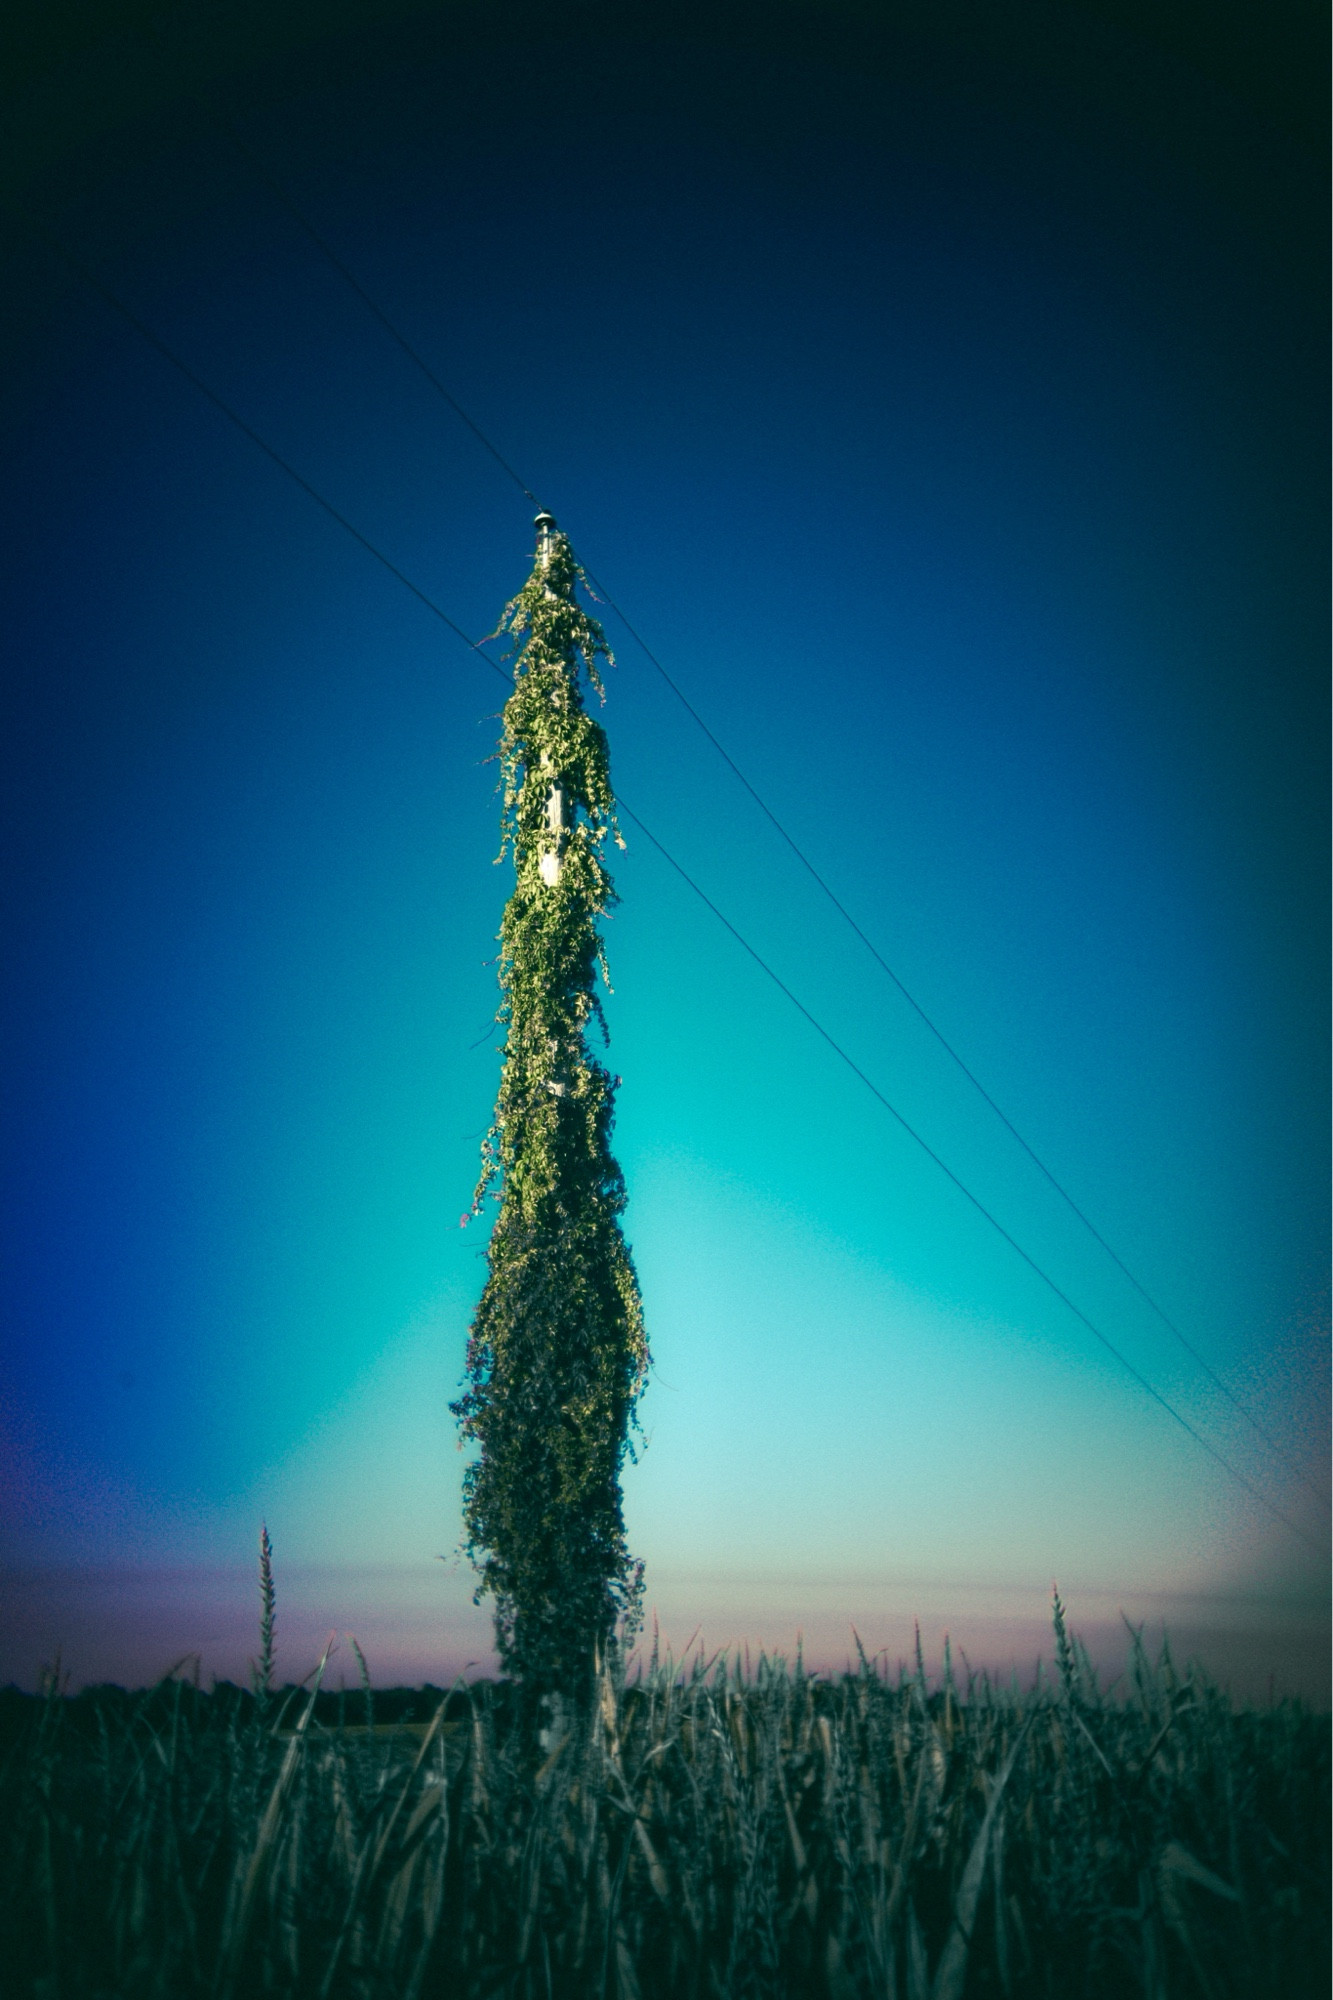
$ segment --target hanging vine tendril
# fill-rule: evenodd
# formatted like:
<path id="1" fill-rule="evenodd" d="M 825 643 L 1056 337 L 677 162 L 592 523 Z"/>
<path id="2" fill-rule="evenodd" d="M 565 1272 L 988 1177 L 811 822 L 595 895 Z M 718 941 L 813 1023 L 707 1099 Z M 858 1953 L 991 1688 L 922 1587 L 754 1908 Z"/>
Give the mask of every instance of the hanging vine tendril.
<path id="1" fill-rule="evenodd" d="M 610 656 L 602 629 L 574 597 L 581 575 L 565 537 L 539 516 L 539 560 L 496 628 L 514 641 L 515 686 L 502 715 L 502 859 L 512 851 L 517 878 L 500 930 L 502 1077 L 472 1211 L 489 1195 L 499 1204 L 488 1252 L 489 1275 L 470 1332 L 465 1393 L 452 1406 L 464 1438 L 481 1447 L 463 1484 L 468 1551 L 480 1577 L 476 1596 L 494 1599 L 497 1645 L 506 1670 L 528 1688 L 582 1695 L 620 1622 L 636 1619 L 643 1569 L 627 1554 L 619 1475 L 649 1360 L 637 1280 L 620 1224 L 626 1188 L 610 1148 L 616 1080 L 587 1046 L 591 1024 L 607 1034 L 595 982 L 606 971 L 597 921 L 616 901 L 603 853 L 616 828 L 605 731 L 583 706 L 581 675 L 602 695 L 597 659 Z"/>

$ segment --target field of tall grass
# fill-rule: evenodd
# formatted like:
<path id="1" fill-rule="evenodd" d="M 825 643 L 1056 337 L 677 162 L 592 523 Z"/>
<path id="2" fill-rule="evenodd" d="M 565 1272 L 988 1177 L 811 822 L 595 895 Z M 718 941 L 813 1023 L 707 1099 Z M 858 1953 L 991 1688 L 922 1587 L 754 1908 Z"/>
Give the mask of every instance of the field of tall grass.
<path id="1" fill-rule="evenodd" d="M 1239 1709 L 1200 1673 L 1148 1655 L 1132 1634 L 1124 1679 L 1106 1692 L 1057 1614 L 1055 1671 L 1026 1690 L 981 1676 L 861 1669 L 833 1680 L 766 1658 L 747 1676 L 731 1661 L 648 1659 L 626 1678 L 606 1677 L 595 1714 L 548 1736 L 534 1759 L 504 1684 L 385 1694 L 199 1687 L 177 1675 L 143 1692 L 0 1694 L 0 1988 L 33 2000 L 483 2000 L 741 2000 L 745 1997 L 913 2000 L 1216 1996 L 1294 2000 L 1328 1991 L 1329 1747 L 1327 1720 L 1294 1703 Z"/>

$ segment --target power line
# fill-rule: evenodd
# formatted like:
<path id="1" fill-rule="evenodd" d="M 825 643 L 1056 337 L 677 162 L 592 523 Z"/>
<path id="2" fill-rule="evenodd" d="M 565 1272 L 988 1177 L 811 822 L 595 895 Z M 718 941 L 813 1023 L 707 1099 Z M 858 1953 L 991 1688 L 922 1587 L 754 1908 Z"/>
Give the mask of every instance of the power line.
<path id="1" fill-rule="evenodd" d="M 212 406 L 218 410 L 401 583 L 414 596 L 472 650 L 480 650 L 479 642 L 475 642 L 424 592 L 222 398 L 215 392 L 84 264 L 31 222 L 29 226 L 55 249 L 81 279 L 134 328 L 164 358 L 186 378 Z"/>
<path id="2" fill-rule="evenodd" d="M 420 355 L 277 181 L 227 124 L 222 127 L 226 137 L 256 175 L 356 294 L 378 322 L 419 370 L 437 393 L 455 413 L 533 505 L 540 509 L 542 503 L 464 408 L 457 401 Z"/>
<path id="3" fill-rule="evenodd" d="M 1262 1440 L 1308 1483 L 1308 1476 L 1286 1447 L 1260 1422 L 1139 1279 L 1016 1126 L 888 962 L 732 756 L 606 588 L 585 565 L 587 581 L 621 621 L 624 628 L 846 924 L 984 1102 L 1085 1229 L 1203 1373 Z M 475 436 L 524 495 L 540 509 L 542 502 L 438 377 L 277 180 L 228 126 L 222 127 L 231 144 L 433 388 Z M 1326 1506 L 1330 1502 L 1321 1489 L 1315 1489 Z"/>
<path id="4" fill-rule="evenodd" d="M 1011 1248 L 1144 1391 L 1186 1432 L 1208 1455 L 1296 1536 L 1322 1552 L 1319 1544 L 1198 1431 L 1094 1323 L 944 1161 L 732 923 L 628 804 L 618 796 L 617 804 L 780 991 L 910 1137 Z M 38 231 L 79 276 L 220 412 L 371 555 L 475 655 L 508 684 L 510 677 L 459 625 L 335 507 L 194 371 L 104 284 L 43 231 Z"/>
<path id="5" fill-rule="evenodd" d="M 623 800 L 618 800 L 620 807 L 769 978 L 861 1082 L 950 1181 L 1062 1303 L 1163 1410 L 1220 1465 L 1289 1528 L 1312 1547 L 1320 1546 L 1209 1442 L 1135 1366 L 1032 1257 L 911 1124 L 710 898 Z"/>
<path id="6" fill-rule="evenodd" d="M 1308 1483 L 1308 1477 L 1287 1449 L 1260 1423 L 1144 1286 L 1015 1125 L 883 956 L 697 711 L 615 601 L 589 570 L 585 572 L 590 582 L 602 596 L 717 751 L 830 902 L 950 1058 L 1087 1231 L 1218 1390 L 1268 1446 Z M 1326 1506 L 1329 1498 L 1321 1489 L 1314 1489 Z"/>

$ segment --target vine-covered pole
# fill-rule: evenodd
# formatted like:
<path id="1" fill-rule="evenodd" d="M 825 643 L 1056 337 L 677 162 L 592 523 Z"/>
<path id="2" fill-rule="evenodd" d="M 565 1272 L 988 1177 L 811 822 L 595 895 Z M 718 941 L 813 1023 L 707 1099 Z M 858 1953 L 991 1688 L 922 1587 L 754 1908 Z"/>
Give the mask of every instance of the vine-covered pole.
<path id="1" fill-rule="evenodd" d="M 535 567 L 498 626 L 514 640 L 515 688 L 504 709 L 500 751 L 503 802 L 501 859 L 512 850 L 516 879 L 499 931 L 503 1074 L 472 1212 L 488 1193 L 499 1203 L 488 1251 L 489 1274 L 470 1332 L 465 1393 L 452 1406 L 464 1437 L 480 1447 L 464 1478 L 467 1547 L 479 1574 L 478 1595 L 494 1599 L 497 1647 L 506 1670 L 530 1693 L 584 1698 L 621 1622 L 636 1618 L 643 1574 L 626 1549 L 619 1478 L 649 1360 L 637 1280 L 620 1224 L 626 1189 L 610 1148 L 616 1080 L 588 1044 L 591 1030 L 607 1033 L 595 982 L 606 973 L 598 921 L 616 900 L 604 859 L 608 837 L 618 842 L 605 732 L 585 708 L 582 681 L 603 695 L 597 661 L 610 656 L 601 626 L 577 601 L 580 570 L 553 517 L 539 514 Z"/>

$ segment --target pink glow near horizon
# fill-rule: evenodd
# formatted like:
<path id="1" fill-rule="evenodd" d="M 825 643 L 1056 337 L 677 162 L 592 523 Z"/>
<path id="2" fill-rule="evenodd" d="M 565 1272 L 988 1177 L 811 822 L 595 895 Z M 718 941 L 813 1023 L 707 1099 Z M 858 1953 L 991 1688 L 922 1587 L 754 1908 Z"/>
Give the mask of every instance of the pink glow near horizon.
<path id="1" fill-rule="evenodd" d="M 1038 1659 L 1052 1659 L 1048 1592 L 940 1584 L 680 1577 L 667 1575 L 650 1594 L 640 1657 L 646 1660 L 655 1619 L 661 1650 L 678 1661 L 725 1652 L 753 1665 L 761 1651 L 794 1659 L 799 1641 L 807 1669 L 836 1674 L 855 1663 L 857 1636 L 867 1655 L 891 1675 L 913 1658 L 918 1620 L 928 1673 L 938 1676 L 947 1634 L 960 1683 L 969 1668 L 1028 1684 Z M 11 1573 L 6 1594 L 11 1608 L 0 1640 L 0 1681 L 31 1689 L 57 1654 L 71 1690 L 104 1681 L 146 1686 L 197 1654 L 201 1679 L 246 1682 L 257 1645 L 256 1583 L 248 1569 L 216 1568 L 99 1571 L 46 1569 Z M 468 1578 L 443 1567 L 397 1570 L 299 1567 L 279 1577 L 277 1676 L 283 1683 L 306 1675 L 334 1637 L 325 1686 L 357 1685 L 358 1674 L 348 1635 L 356 1633 L 377 1686 L 436 1684 L 495 1675 L 489 1613 L 471 1604 Z M 1296 1695 L 1322 1706 L 1330 1699 L 1326 1620 L 1246 1598 L 1132 1598 L 1074 1589 L 1067 1596 L 1068 1620 L 1106 1684 L 1125 1671 L 1130 1643 L 1121 1614 L 1140 1625 L 1152 1656 L 1167 1631 L 1177 1664 L 1196 1658 L 1241 1701 Z"/>

